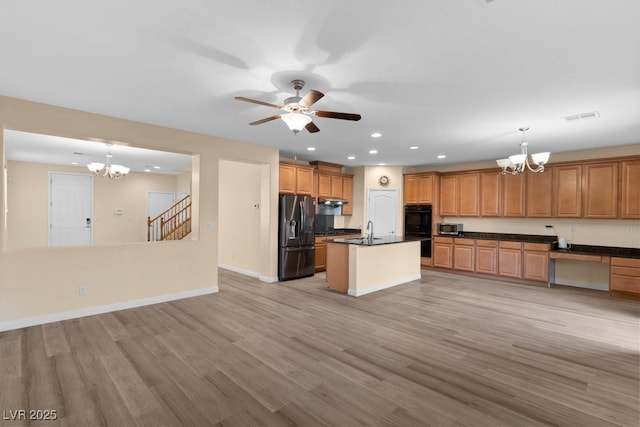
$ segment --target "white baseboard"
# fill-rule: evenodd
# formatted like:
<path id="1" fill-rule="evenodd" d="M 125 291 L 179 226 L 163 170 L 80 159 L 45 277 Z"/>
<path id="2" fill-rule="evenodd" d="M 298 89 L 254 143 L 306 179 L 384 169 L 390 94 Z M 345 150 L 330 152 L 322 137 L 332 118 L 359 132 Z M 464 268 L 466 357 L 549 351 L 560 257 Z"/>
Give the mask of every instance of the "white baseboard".
<path id="1" fill-rule="evenodd" d="M 224 264 L 218 264 L 218 267 L 227 270 L 241 274 L 251 277 L 256 278 L 263 282 L 271 283 L 279 281 L 277 277 L 272 277 L 264 276 L 258 273 L 252 271 L 237 267 Z"/>
<path id="2" fill-rule="evenodd" d="M 378 285 L 360 290 L 356 290 L 348 289 L 348 295 L 357 297 L 392 287 L 402 284 L 421 279 L 421 274 L 416 275 L 398 279 Z"/>
<path id="3" fill-rule="evenodd" d="M 129 301 L 63 312 L 40 316 L 33 317 L 10 321 L 0 322 L 0 332 L 66 320 L 133 308 L 187 298 L 217 293 L 219 292 L 219 287 L 212 287 L 194 290 Z"/>

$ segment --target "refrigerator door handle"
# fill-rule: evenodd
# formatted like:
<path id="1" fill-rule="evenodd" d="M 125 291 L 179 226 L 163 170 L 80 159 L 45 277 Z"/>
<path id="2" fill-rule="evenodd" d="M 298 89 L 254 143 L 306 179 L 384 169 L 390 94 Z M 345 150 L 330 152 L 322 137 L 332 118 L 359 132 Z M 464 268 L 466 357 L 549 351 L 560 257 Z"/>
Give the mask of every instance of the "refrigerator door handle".
<path id="1" fill-rule="evenodd" d="M 304 209 L 304 205 L 302 200 L 299 201 L 300 213 L 300 223 L 301 221 L 300 228 L 300 234 L 301 236 L 305 234 L 305 215 L 306 213 Z"/>

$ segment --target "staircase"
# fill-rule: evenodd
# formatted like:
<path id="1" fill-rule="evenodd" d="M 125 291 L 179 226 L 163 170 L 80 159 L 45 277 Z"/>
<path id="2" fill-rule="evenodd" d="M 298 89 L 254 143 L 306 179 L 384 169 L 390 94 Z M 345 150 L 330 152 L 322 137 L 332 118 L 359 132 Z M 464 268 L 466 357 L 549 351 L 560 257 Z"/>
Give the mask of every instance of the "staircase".
<path id="1" fill-rule="evenodd" d="M 180 240 L 191 233 L 191 200 L 190 195 L 188 195 L 154 218 L 148 217 L 148 232 L 147 241 Z"/>

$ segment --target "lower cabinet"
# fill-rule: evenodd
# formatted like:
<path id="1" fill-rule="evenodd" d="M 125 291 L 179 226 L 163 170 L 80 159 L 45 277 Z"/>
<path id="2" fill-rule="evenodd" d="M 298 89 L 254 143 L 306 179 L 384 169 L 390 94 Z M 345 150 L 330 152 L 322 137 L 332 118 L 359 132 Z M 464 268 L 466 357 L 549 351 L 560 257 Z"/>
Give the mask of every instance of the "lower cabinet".
<path id="1" fill-rule="evenodd" d="M 610 290 L 613 291 L 624 292 L 636 294 L 640 294 L 640 259 L 611 257 L 610 264 Z"/>
<path id="2" fill-rule="evenodd" d="M 549 279 L 549 272 L 548 268 L 549 264 L 549 244 L 533 243 L 524 243 L 523 254 L 523 278 L 526 280 L 538 281 L 547 283 Z"/>
<path id="3" fill-rule="evenodd" d="M 494 275 L 498 275 L 498 242 L 494 240 L 476 240 L 475 255 L 475 268 L 476 272 L 485 274 Z"/>
<path id="4" fill-rule="evenodd" d="M 326 267 L 326 242 L 324 237 L 318 237 L 315 241 L 315 272 L 325 271 Z"/>
<path id="5" fill-rule="evenodd" d="M 455 238 L 454 241 L 454 252 L 453 257 L 454 265 L 454 269 L 462 271 L 473 272 L 475 271 L 475 240 L 471 239 Z"/>
<path id="6" fill-rule="evenodd" d="M 445 268 L 449 269 L 453 268 L 453 238 L 445 237 L 433 237 L 433 254 L 432 252 L 433 265 L 434 267 Z"/>
<path id="7" fill-rule="evenodd" d="M 498 274 L 499 276 L 522 279 L 522 242 L 500 241 L 498 249 Z"/>

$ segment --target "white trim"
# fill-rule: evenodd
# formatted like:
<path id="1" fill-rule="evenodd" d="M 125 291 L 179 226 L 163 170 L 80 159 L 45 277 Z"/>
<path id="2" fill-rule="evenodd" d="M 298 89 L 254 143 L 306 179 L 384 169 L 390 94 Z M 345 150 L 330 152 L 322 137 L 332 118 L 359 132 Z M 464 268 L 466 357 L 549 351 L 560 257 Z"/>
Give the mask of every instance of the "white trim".
<path id="1" fill-rule="evenodd" d="M 416 275 L 397 279 L 371 287 L 366 288 L 361 290 L 357 290 L 348 289 L 348 295 L 357 297 L 392 287 L 402 284 L 421 279 L 421 273 Z"/>
<path id="2" fill-rule="evenodd" d="M 585 288 L 604 291 L 609 291 L 609 283 L 593 283 L 567 280 L 560 282 L 556 281 L 553 285 L 567 286 Z"/>
<path id="3" fill-rule="evenodd" d="M 93 307 L 39 316 L 4 322 L 0 322 L 0 332 L 17 329 L 49 323 L 77 318 L 144 306 L 199 296 L 218 293 L 220 289 L 216 286 L 212 287 L 152 297 Z"/>
<path id="4" fill-rule="evenodd" d="M 241 274 L 258 279 L 262 282 L 271 283 L 277 282 L 279 281 L 278 277 L 273 277 L 265 276 L 255 272 L 237 267 L 224 264 L 218 264 L 218 267 L 227 270 Z"/>

